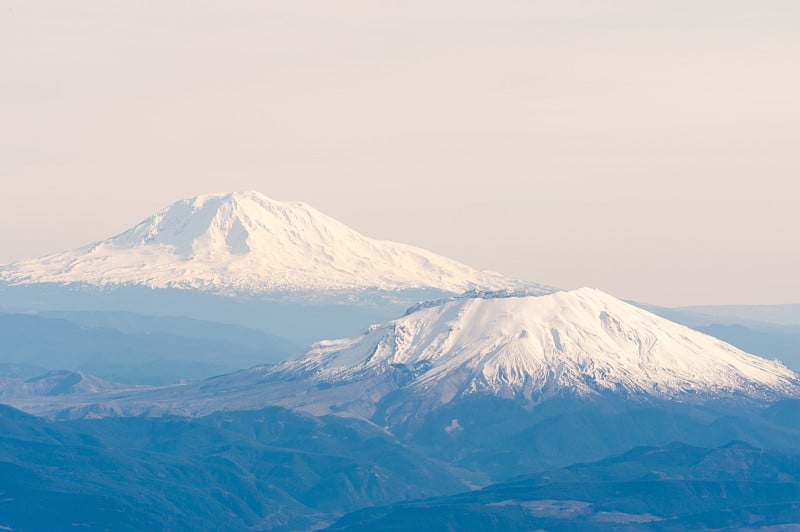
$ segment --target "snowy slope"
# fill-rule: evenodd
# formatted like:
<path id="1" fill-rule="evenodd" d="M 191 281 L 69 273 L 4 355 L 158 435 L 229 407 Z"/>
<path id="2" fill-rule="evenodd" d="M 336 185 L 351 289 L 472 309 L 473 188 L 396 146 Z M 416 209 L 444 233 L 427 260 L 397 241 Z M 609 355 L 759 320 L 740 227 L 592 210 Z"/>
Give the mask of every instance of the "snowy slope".
<path id="1" fill-rule="evenodd" d="M 719 340 L 651 314 L 597 290 L 583 289 L 540 296 L 508 297 L 459 297 L 425 305 L 397 320 L 375 326 L 358 338 L 318 342 L 299 359 L 274 366 L 261 366 L 185 386 L 177 386 L 88 400 L 70 405 L 71 415 L 159 415 L 164 412 L 186 415 L 200 415 L 219 410 L 252 409 L 274 404 L 321 414 L 333 413 L 370 418 L 379 410 L 397 413 L 400 419 L 412 412 L 416 415 L 462 399 L 484 395 L 515 398 L 534 405 L 552 397 L 590 398 L 606 395 L 643 400 L 652 399 L 685 402 L 716 400 L 740 400 L 766 402 L 787 397 L 800 397 L 800 377 L 778 362 L 747 354 Z M 15 404 L 35 414 L 50 415 L 65 405 Z"/>
<path id="2" fill-rule="evenodd" d="M 324 292 L 369 289 L 389 290 L 433 288 L 451 292 L 461 292 L 471 289 L 497 289 L 526 287 L 537 292 L 546 291 L 542 287 L 507 279 L 496 273 L 478 271 L 460 263 L 412 246 L 370 239 L 305 204 L 274 201 L 257 192 L 241 192 L 221 195 L 207 195 L 177 202 L 122 234 L 76 250 L 0 267 L 0 280 L 11 284 L 54 283 L 85 283 L 96 285 L 136 284 L 159 288 L 166 287 L 200 289 L 224 293 L 262 293 L 288 291 Z"/>
<path id="3" fill-rule="evenodd" d="M 599 291 L 586 288 L 536 297 L 458 298 L 422 308 L 355 339 L 318 343 L 301 359 L 280 369 L 288 374 L 308 374 L 313 381 L 334 383 L 367 382 L 388 374 L 405 374 L 403 387 L 440 405 L 473 393 L 486 393 L 503 397 L 521 396 L 536 401 L 567 390 L 583 397 L 605 392 L 666 399 L 744 397 L 764 399 L 800 394 L 800 377 L 777 362 L 750 355 L 714 338 L 656 316 Z"/>

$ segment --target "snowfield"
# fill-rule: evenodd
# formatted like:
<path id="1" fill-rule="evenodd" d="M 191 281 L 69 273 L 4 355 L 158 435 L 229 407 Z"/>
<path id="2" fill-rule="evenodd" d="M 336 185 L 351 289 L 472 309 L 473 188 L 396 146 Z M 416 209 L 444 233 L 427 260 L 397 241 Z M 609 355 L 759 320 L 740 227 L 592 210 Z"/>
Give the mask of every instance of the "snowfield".
<path id="1" fill-rule="evenodd" d="M 552 289 L 505 278 L 497 273 L 476 270 L 460 263 L 412 246 L 368 238 L 303 203 L 275 201 L 257 192 L 250 191 L 197 197 L 177 202 L 121 234 L 76 250 L 14 263 L 0 268 L 0 280 L 13 285 L 40 283 L 82 283 L 99 286 L 120 285 L 141 285 L 156 288 L 178 288 L 202 290 L 228 294 L 259 294 L 275 292 L 339 292 L 363 290 L 437 289 L 457 293 L 473 289 L 500 289 L 523 288 L 544 293 Z"/>

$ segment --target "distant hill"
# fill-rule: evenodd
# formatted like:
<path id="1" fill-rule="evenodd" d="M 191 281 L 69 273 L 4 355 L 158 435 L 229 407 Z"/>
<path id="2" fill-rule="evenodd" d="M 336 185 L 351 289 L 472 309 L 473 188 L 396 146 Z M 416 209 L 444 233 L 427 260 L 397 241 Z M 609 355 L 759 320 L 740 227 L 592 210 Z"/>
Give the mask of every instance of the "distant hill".
<path id="1" fill-rule="evenodd" d="M 66 423 L 49 423 L 0 404 L 0 530 L 103 530 L 126 531 L 155 530 L 265 530 L 282 531 L 315 529 L 330 523 L 340 514 L 367 506 L 464 490 L 464 485 L 445 469 L 408 451 L 369 423 L 333 417 L 314 418 L 275 408 L 249 412 L 231 412 L 192 420 L 171 417 L 111 419 Z"/>
<path id="2" fill-rule="evenodd" d="M 702 448 L 676 443 L 661 447 L 636 448 L 622 455 L 591 463 L 579 464 L 490 486 L 481 490 L 450 496 L 361 510 L 342 518 L 327 530 L 370 531 L 393 530 L 471 530 L 494 531 L 551 530 L 625 531 L 650 530 L 754 530 L 772 526 L 795 525 L 800 522 L 800 456 L 766 451 L 738 442 L 733 442 L 718 448 Z"/>
<path id="3" fill-rule="evenodd" d="M 94 313 L 60 313 L 66 319 L 25 314 L 0 314 L 0 363 L 32 365 L 50 369 L 80 371 L 118 382 L 144 384 L 163 384 L 188 379 L 197 379 L 265 363 L 274 363 L 287 359 L 295 349 L 292 343 L 271 335 L 238 327 L 179 318 L 149 318 L 132 314 Z"/>

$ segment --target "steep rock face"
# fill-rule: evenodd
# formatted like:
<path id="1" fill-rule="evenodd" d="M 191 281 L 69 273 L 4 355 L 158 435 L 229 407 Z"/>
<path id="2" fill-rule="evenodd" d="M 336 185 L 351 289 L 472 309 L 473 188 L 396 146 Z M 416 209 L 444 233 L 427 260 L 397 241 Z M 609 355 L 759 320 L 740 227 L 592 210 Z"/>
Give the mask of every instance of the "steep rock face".
<path id="1" fill-rule="evenodd" d="M 185 288 L 227 293 L 312 292 L 335 292 L 369 289 L 385 290 L 426 289 L 461 292 L 471 289 L 501 289 L 525 287 L 543 293 L 547 288 L 508 279 L 494 272 L 482 272 L 425 250 L 402 244 L 368 238 L 303 203 L 274 201 L 256 191 L 215 195 L 207 195 L 179 201 L 119 235 L 79 249 L 34 260 L 22 261 L 0 268 L 0 280 L 12 284 L 53 283 L 84 283 L 98 286 L 135 284 L 159 288 Z"/>

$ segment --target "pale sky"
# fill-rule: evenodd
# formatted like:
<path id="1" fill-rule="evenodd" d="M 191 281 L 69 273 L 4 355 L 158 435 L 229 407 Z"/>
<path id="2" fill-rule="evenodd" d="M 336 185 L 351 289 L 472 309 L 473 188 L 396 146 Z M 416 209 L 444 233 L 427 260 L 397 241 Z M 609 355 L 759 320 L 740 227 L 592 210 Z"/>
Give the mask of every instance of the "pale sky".
<path id="1" fill-rule="evenodd" d="M 368 235 L 420 246 L 478 267 L 565 288 L 592 286 L 626 298 L 662 305 L 800 302 L 800 4 L 797 0 L 585 1 L 348 1 L 61 1 L 1 0 L 0 5 L 0 182 L 4 199 L 0 215 L 0 263 L 80 246 L 120 232 L 175 200 L 209 192 L 255 189 L 277 200 L 302 200 Z"/>

